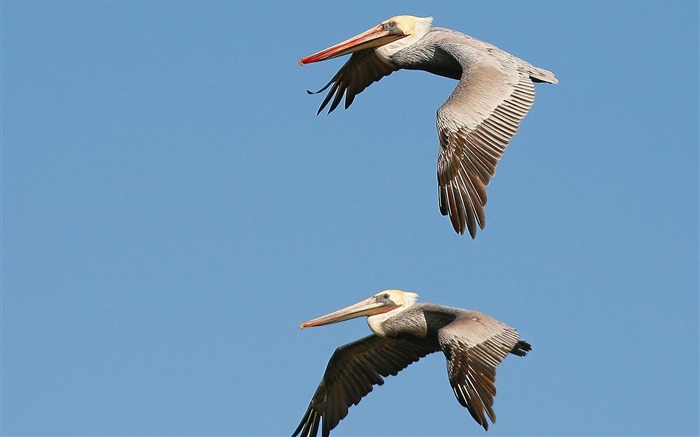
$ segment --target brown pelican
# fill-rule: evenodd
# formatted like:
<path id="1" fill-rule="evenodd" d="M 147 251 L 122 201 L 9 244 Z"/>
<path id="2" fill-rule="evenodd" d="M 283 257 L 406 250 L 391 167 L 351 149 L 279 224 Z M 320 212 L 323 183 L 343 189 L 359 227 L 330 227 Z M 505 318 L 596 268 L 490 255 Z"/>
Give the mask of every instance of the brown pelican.
<path id="1" fill-rule="evenodd" d="M 330 359 L 322 379 L 299 425 L 291 436 L 316 436 L 322 421 L 322 436 L 328 437 L 332 429 L 347 415 L 349 406 L 358 404 L 371 390 L 374 384 L 382 385 L 385 377 L 396 374 L 410 364 L 431 353 L 442 350 L 447 360 L 448 377 L 454 393 L 460 404 L 468 409 L 474 419 L 487 430 L 488 426 L 486 414 L 494 424 L 497 418 L 492 407 L 496 391 L 495 384 L 496 368 L 509 353 L 524 357 L 531 348 L 531 344 L 520 340 L 516 330 L 480 312 L 432 304 L 416 303 L 417 294 L 398 290 L 385 290 L 363 301 L 326 315 L 301 324 L 300 328 L 334 323 L 365 315 L 374 334 L 338 348 Z"/>
<path id="2" fill-rule="evenodd" d="M 318 111 L 319 114 L 330 102 L 329 113 L 335 109 L 345 94 L 345 109 L 349 107 L 357 95 L 374 82 L 400 69 L 423 70 L 438 75 L 459 80 L 457 87 L 437 112 L 437 130 L 440 144 L 437 169 L 439 208 L 442 215 L 448 215 L 456 232 L 463 234 L 466 228 L 474 239 L 478 226 L 483 230 L 485 225 L 484 207 L 487 201 L 486 188 L 509 141 L 516 133 L 520 123 L 535 101 L 534 82 L 559 83 L 552 72 L 536 67 L 492 45 L 456 31 L 431 26 L 432 17 L 425 18 L 403 15 L 393 17 L 358 35 L 300 60 L 300 65 L 321 61 L 352 53 L 350 58 L 328 83 L 318 93 L 330 88 Z"/>

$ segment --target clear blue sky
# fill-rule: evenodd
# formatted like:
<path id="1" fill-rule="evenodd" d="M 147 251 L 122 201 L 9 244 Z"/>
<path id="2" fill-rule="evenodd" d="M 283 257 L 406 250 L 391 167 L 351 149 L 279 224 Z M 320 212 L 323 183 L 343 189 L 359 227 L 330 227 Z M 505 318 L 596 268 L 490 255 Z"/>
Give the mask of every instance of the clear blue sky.
<path id="1" fill-rule="evenodd" d="M 698 2 L 329 2 L 2 1 L 2 433 L 6 435 L 289 435 L 299 422 L 334 349 L 371 332 L 363 320 L 301 331 L 297 324 L 391 287 L 419 292 L 421 300 L 483 311 L 517 328 L 535 349 L 526 358 L 508 357 L 498 371 L 497 421 L 487 435 L 698 435 L 698 200 Z M 556 73 L 560 85 L 537 85 L 537 101 L 505 155 L 490 186 L 486 230 L 475 239 L 456 235 L 437 209 L 435 112 L 457 83 L 422 72 L 400 71 L 366 89 L 349 110 L 315 116 L 322 97 L 305 94 L 324 85 L 345 61 L 341 59 L 299 67 L 298 59 L 401 13 L 434 17 L 434 24 L 466 32 Z M 443 357 L 435 354 L 406 369 L 352 408 L 333 435 L 486 435 L 451 394 Z"/>

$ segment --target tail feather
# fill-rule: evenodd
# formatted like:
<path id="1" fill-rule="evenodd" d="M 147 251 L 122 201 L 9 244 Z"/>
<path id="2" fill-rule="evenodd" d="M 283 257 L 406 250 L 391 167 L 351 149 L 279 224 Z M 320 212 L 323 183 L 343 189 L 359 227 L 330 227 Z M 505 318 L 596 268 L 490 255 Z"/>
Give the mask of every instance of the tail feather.
<path id="1" fill-rule="evenodd" d="M 532 349 L 531 345 L 527 342 L 525 341 L 518 341 L 518 343 L 511 349 L 510 353 L 511 353 L 518 356 L 526 356 L 528 352 L 530 352 Z"/>
<path id="2" fill-rule="evenodd" d="M 532 81 L 536 83 L 542 83 L 557 84 L 559 81 L 551 71 L 536 67 L 530 66 L 531 68 L 528 69 L 528 72 Z"/>

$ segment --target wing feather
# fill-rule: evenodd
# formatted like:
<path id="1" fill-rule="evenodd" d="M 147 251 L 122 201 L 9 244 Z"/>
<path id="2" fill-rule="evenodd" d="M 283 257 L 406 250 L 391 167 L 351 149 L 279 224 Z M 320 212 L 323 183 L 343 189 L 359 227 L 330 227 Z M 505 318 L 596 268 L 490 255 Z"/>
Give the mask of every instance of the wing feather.
<path id="1" fill-rule="evenodd" d="M 528 73 L 507 66 L 484 60 L 467 65 L 460 82 L 448 100 L 439 109 L 437 115 L 438 136 L 440 143 L 438 158 L 439 211 L 444 215 L 449 215 L 455 231 L 461 234 L 468 230 L 473 239 L 476 235 L 477 225 L 482 229 L 486 226 L 483 210 L 487 201 L 486 187 L 495 173 L 495 169 L 509 142 L 516 133 L 520 123 L 534 103 L 534 84 Z M 474 205 L 467 210 L 467 215 L 463 216 L 453 203 Z M 470 183 L 456 183 L 458 178 Z"/>
<path id="2" fill-rule="evenodd" d="M 398 68 L 383 61 L 376 55 L 374 49 L 367 49 L 353 53 L 350 58 L 324 87 L 315 92 L 308 92 L 314 94 L 322 92 L 331 87 L 318 110 L 317 115 L 331 102 L 328 112 L 329 113 L 336 109 L 345 94 L 345 110 L 351 105 L 357 95 L 370 85 L 375 82 L 397 70 Z"/>
<path id="3" fill-rule="evenodd" d="M 441 347 L 447 359 L 448 376 L 454 393 L 460 404 L 467 408 L 473 418 L 487 431 L 488 427 L 487 416 L 493 424 L 497 420 L 493 407 L 494 397 L 496 393 L 495 381 L 496 375 L 496 368 L 509 353 L 524 356 L 531 348 L 529 344 L 519 340 L 519 335 L 516 330 L 484 314 L 471 311 L 466 311 L 451 323 L 439 331 L 439 339 Z"/>
<path id="4" fill-rule="evenodd" d="M 374 385 L 382 385 L 385 377 L 396 374 L 410 364 L 437 350 L 434 345 L 418 340 L 398 339 L 388 338 L 372 335 L 338 348 L 330 359 L 323 377 L 301 421 L 291 437 L 316 436 L 320 426 L 323 437 L 328 437 L 331 431 L 348 413 L 349 406 L 358 404 L 364 396 L 371 392 Z"/>

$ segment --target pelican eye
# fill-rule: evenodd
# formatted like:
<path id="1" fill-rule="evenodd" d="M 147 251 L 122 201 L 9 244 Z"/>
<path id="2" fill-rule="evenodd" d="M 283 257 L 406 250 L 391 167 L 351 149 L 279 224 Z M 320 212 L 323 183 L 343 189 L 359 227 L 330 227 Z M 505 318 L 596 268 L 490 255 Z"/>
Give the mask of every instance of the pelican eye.
<path id="1" fill-rule="evenodd" d="M 395 21 L 391 21 L 389 22 L 384 24 L 384 27 L 387 28 L 396 28 L 397 24 L 397 22 Z"/>
<path id="2" fill-rule="evenodd" d="M 391 296 L 387 293 L 383 294 L 382 298 L 387 299 L 391 298 L 389 297 Z"/>

